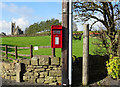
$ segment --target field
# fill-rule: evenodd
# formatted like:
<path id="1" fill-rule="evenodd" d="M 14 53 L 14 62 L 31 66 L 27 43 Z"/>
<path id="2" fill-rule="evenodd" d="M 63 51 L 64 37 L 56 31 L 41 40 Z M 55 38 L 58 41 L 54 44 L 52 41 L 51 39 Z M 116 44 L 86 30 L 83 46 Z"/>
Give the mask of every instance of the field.
<path id="1" fill-rule="evenodd" d="M 2 40 L 2 45 L 14 46 L 23 47 L 29 47 L 30 45 L 37 46 L 51 46 L 51 37 L 49 36 L 38 36 L 34 37 L 3 37 Z M 73 44 L 72 46 L 73 50 L 72 48 L 73 55 L 77 56 L 78 57 L 82 57 L 83 49 L 83 38 L 80 40 L 73 40 L 72 43 Z M 38 50 L 34 50 L 33 53 L 33 55 L 51 55 L 52 51 L 52 49 L 50 48 L 42 48 Z M 94 55 L 94 50 L 98 48 L 92 44 L 93 41 L 98 39 L 90 38 L 89 41 L 89 54 Z M 30 50 L 28 49 L 19 49 L 18 51 L 18 55 L 19 53 L 22 54 L 30 54 Z M 55 53 L 56 51 L 56 56 L 59 57 L 61 57 L 61 50 L 60 48 L 56 48 Z M 14 52 L 14 49 L 9 49 L 10 52 Z"/>

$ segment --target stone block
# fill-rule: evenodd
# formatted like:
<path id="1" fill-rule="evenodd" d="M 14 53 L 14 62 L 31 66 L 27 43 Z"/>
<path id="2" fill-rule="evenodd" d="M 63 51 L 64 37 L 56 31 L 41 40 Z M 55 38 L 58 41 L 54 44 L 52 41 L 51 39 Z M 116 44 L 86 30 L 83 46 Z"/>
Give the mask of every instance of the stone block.
<path id="1" fill-rule="evenodd" d="M 35 69 L 38 69 L 44 67 L 42 66 L 34 66 Z"/>
<path id="2" fill-rule="evenodd" d="M 62 67 L 58 67 L 57 70 L 62 70 Z"/>
<path id="3" fill-rule="evenodd" d="M 16 80 L 16 76 L 11 76 L 11 80 Z"/>
<path id="4" fill-rule="evenodd" d="M 62 77 L 56 77 L 57 81 L 62 81 Z"/>
<path id="5" fill-rule="evenodd" d="M 40 57 L 39 60 L 39 65 L 49 65 L 49 57 Z"/>
<path id="6" fill-rule="evenodd" d="M 32 60 L 29 59 L 24 59 L 20 62 L 25 64 L 27 65 L 30 65 L 30 61 Z"/>
<path id="7" fill-rule="evenodd" d="M 39 77 L 42 78 L 44 78 L 46 76 L 42 74 L 41 73 Z"/>
<path id="8" fill-rule="evenodd" d="M 4 74 L 0 77 L 5 78 L 5 75 Z"/>
<path id="9" fill-rule="evenodd" d="M 38 77 L 32 76 L 29 78 L 34 79 Z"/>
<path id="10" fill-rule="evenodd" d="M 45 79 L 44 81 L 44 78 L 38 78 L 37 81 L 37 83 L 41 83 L 40 84 L 44 83 Z"/>
<path id="11" fill-rule="evenodd" d="M 49 83 L 49 85 L 57 85 L 57 82 L 53 82 L 55 83 Z"/>
<path id="12" fill-rule="evenodd" d="M 33 66 L 31 65 L 29 65 L 25 67 L 29 68 L 33 68 Z"/>
<path id="13" fill-rule="evenodd" d="M 23 80 L 28 81 L 31 77 L 32 76 L 23 76 Z"/>
<path id="14" fill-rule="evenodd" d="M 30 71 L 28 71 L 23 74 L 26 76 L 27 76 L 29 72 Z"/>
<path id="15" fill-rule="evenodd" d="M 51 83 L 56 81 L 56 78 L 55 77 L 47 76 L 45 77 L 45 81 L 49 81 L 47 82 Z"/>
<path id="16" fill-rule="evenodd" d="M 35 72 L 34 73 L 34 77 L 38 77 L 39 75 L 39 73 Z"/>
<path id="17" fill-rule="evenodd" d="M 26 76 L 33 76 L 35 74 L 32 72 L 27 71 L 27 72 L 23 74 Z"/>
<path id="18" fill-rule="evenodd" d="M 10 66 L 10 68 L 12 71 L 15 67 L 15 63 L 11 63 Z"/>
<path id="19" fill-rule="evenodd" d="M 29 72 L 28 75 L 29 76 L 33 76 L 35 74 L 33 72 Z"/>
<path id="20" fill-rule="evenodd" d="M 50 76 L 61 76 L 62 73 L 61 70 L 51 70 L 49 73 Z"/>
<path id="21" fill-rule="evenodd" d="M 11 77 L 10 76 L 6 76 L 6 78 L 4 78 L 10 80 Z"/>
<path id="22" fill-rule="evenodd" d="M 23 77 L 24 82 L 27 78 L 27 76 L 23 76 Z"/>
<path id="23" fill-rule="evenodd" d="M 35 69 L 35 72 L 39 72 L 44 71 L 46 70 L 43 68 L 39 68 L 41 69 Z"/>
<path id="24" fill-rule="evenodd" d="M 11 76 L 16 76 L 16 72 L 11 72 L 13 73 L 10 73 Z"/>
<path id="25" fill-rule="evenodd" d="M 32 72 L 34 70 L 32 68 L 28 68 L 27 71 Z"/>
<path id="26" fill-rule="evenodd" d="M 43 82 L 45 83 L 43 84 L 48 84 L 50 82 L 47 80 Z"/>
<path id="27" fill-rule="evenodd" d="M 48 74 L 48 72 L 40 72 L 40 77 L 46 77 Z"/>
<path id="28" fill-rule="evenodd" d="M 48 74 L 48 72 L 42 72 L 43 75 L 47 76 Z"/>
<path id="29" fill-rule="evenodd" d="M 59 65 L 60 64 L 60 60 L 59 62 L 60 58 L 58 57 L 51 57 L 51 65 Z"/>
<path id="30" fill-rule="evenodd" d="M 60 80 L 56 82 L 61 83 L 62 83 L 62 80 L 60 81 Z"/>
<path id="31" fill-rule="evenodd" d="M 20 82 L 20 76 L 21 68 L 21 64 L 20 63 L 16 63 L 15 67 L 16 65 L 16 82 Z"/>
<path id="32" fill-rule="evenodd" d="M 43 66 L 43 68 L 47 69 L 49 67 L 47 66 Z"/>
<path id="33" fill-rule="evenodd" d="M 33 79 L 28 79 L 28 82 L 32 83 L 36 83 L 36 79 L 35 78 Z"/>
<path id="34" fill-rule="evenodd" d="M 10 68 L 10 64 L 8 63 L 4 63 L 4 68 L 7 70 L 11 69 Z"/>
<path id="35" fill-rule="evenodd" d="M 38 62 L 38 58 L 37 57 L 33 57 L 31 60 L 31 65 L 39 65 Z"/>
<path id="36" fill-rule="evenodd" d="M 50 71 L 52 69 L 46 69 L 46 71 Z"/>

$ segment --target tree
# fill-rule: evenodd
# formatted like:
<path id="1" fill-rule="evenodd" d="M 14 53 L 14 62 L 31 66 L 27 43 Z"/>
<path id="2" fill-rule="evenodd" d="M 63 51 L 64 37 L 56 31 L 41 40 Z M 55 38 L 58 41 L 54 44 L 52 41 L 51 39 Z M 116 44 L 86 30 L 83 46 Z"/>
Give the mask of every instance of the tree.
<path id="1" fill-rule="evenodd" d="M 61 25 L 61 22 L 58 21 L 60 20 L 52 18 L 51 20 L 42 21 L 39 23 L 35 23 L 31 25 L 27 28 L 25 30 L 26 35 L 27 34 L 40 32 L 43 31 L 43 32 L 48 31 L 52 30 L 51 29 L 51 25 Z"/>
<path id="2" fill-rule="evenodd" d="M 84 23 L 92 19 L 92 21 L 94 21 L 91 26 L 92 29 L 92 26 L 98 22 L 102 23 L 105 28 L 106 29 L 101 29 L 100 36 L 102 42 L 104 47 L 105 47 L 109 56 L 111 54 L 115 56 L 116 54 L 117 56 L 117 52 L 118 44 L 119 40 L 115 38 L 118 33 L 116 28 L 114 27 L 118 24 L 117 23 L 120 19 L 120 9 L 118 7 L 118 2 L 74 2 L 73 5 L 74 5 L 75 17 L 74 16 L 75 20 L 80 21 L 82 21 Z M 102 17 L 102 18 L 99 16 L 97 15 L 101 15 Z"/>
<path id="3" fill-rule="evenodd" d="M 38 23 L 35 23 L 29 26 L 29 27 L 25 29 L 25 32 L 26 34 L 35 33 L 39 31 L 40 27 Z"/>

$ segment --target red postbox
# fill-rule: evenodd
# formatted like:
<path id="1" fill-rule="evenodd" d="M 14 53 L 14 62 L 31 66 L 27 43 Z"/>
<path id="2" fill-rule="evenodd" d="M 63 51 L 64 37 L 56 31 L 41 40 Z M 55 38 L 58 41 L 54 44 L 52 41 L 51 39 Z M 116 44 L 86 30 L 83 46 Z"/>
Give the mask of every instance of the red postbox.
<path id="1" fill-rule="evenodd" d="M 62 26 L 60 25 L 52 25 L 51 28 L 51 48 L 62 48 Z"/>

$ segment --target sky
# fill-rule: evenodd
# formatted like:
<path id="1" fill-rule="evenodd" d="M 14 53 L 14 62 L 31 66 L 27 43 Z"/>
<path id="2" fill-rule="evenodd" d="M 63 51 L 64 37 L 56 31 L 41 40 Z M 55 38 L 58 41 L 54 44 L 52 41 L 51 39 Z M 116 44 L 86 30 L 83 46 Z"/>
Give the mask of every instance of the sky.
<path id="1" fill-rule="evenodd" d="M 25 30 L 25 28 L 30 26 L 30 25 L 38 22 L 45 21 L 49 19 L 49 20 L 53 18 L 58 19 L 61 21 L 62 21 L 62 0 L 44 0 L 44 3 L 43 0 L 20 0 L 22 1 L 18 0 L 2 0 L 2 2 L 0 2 L 0 33 L 3 32 L 5 32 L 7 34 L 11 34 L 11 22 L 15 22 L 17 27 L 17 24 L 24 32 Z M 83 28 L 81 24 L 81 23 L 78 22 L 77 24 L 78 30 L 83 30 Z M 98 17 L 102 19 L 104 17 L 102 16 L 97 14 Z M 87 23 L 89 24 L 93 22 L 93 19 L 92 21 L 88 21 Z M 98 21 L 97 25 L 98 25 L 102 26 L 101 25 Z"/>
<path id="2" fill-rule="evenodd" d="M 1 16 L 3 17 L 1 18 L 0 19 L 0 30 L 1 28 L 0 32 L 5 32 L 6 34 L 10 34 L 11 30 L 11 22 L 15 22 L 17 27 L 17 25 L 24 31 L 27 26 L 28 28 L 30 24 L 31 26 L 31 24 L 43 21 L 46 21 L 48 19 L 53 19 L 51 18 L 59 19 L 61 22 L 62 18 L 62 13 L 61 15 L 62 7 L 62 3 L 60 2 L 1 2 L 0 5 L 1 6 L 0 9 L 0 13 L 3 13 L 1 14 L 0 15 Z"/>

